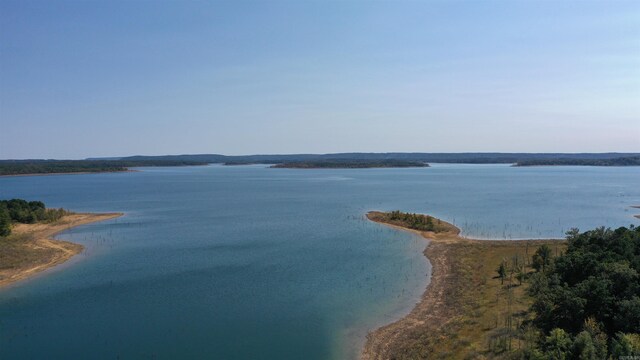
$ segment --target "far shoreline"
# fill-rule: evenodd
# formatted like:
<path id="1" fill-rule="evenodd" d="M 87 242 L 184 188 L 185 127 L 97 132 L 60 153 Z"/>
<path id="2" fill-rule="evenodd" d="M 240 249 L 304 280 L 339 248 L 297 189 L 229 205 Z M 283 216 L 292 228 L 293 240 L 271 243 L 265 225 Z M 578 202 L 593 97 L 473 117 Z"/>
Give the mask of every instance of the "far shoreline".
<path id="1" fill-rule="evenodd" d="M 111 171 L 79 172 L 66 172 L 44 173 L 38 173 L 16 174 L 12 174 L 0 175 L 0 178 L 11 177 L 15 177 L 38 176 L 47 176 L 70 175 L 79 175 L 94 174 L 117 173 L 122 173 L 141 172 L 141 170 L 136 170 L 126 169 L 128 170 L 115 171 Z"/>
<path id="2" fill-rule="evenodd" d="M 15 224 L 13 230 L 13 234 L 9 236 L 8 241 L 24 241 L 24 248 L 20 254 L 30 259 L 14 268 L 0 269 L 0 291 L 9 286 L 31 278 L 66 262 L 84 250 L 84 246 L 79 244 L 63 240 L 56 240 L 54 237 L 63 232 L 80 226 L 113 219 L 123 216 L 125 213 L 72 213 L 53 223 Z M 34 254 L 37 250 L 41 254 Z"/>

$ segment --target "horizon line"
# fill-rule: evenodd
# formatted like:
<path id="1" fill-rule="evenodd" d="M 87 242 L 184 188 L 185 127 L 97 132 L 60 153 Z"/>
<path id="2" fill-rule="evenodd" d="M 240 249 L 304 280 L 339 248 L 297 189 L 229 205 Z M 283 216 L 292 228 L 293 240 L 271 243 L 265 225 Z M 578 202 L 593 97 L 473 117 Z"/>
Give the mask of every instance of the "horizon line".
<path id="1" fill-rule="evenodd" d="M 418 151 L 408 152 L 386 151 L 375 152 L 357 151 L 352 152 L 304 153 L 306 152 L 294 153 L 268 153 L 236 154 L 232 155 L 220 153 L 190 153 L 145 155 L 140 154 L 117 156 L 92 156 L 80 158 L 37 158 L 33 157 L 27 158 L 16 158 L 0 159 L 0 161 L 27 161 L 31 160 L 44 161 L 66 161 L 97 160 L 115 160 L 133 157 L 159 157 L 200 156 L 244 157 L 257 156 L 317 156 L 357 154 L 414 154 L 437 155 L 463 155 L 467 154 L 488 155 L 584 155 L 596 155 L 613 154 L 632 155 L 630 156 L 640 155 L 640 151 L 636 152 L 607 151 L 603 152 L 591 152 L 587 151 L 573 152 L 502 152 L 482 151 L 476 152 L 472 151 L 450 152 L 422 152 Z"/>

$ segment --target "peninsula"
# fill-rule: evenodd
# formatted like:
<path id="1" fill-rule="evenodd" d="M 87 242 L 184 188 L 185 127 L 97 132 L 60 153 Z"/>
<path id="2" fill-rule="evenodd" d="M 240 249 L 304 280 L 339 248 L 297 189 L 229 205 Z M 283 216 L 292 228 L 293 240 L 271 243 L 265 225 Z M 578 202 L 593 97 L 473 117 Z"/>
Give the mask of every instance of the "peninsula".
<path id="1" fill-rule="evenodd" d="M 556 240 L 523 240 L 513 241 L 468 239 L 460 236 L 460 229 L 452 224 L 427 215 L 403 213 L 399 211 L 387 212 L 372 211 L 367 214 L 367 219 L 401 230 L 411 231 L 429 240 L 424 253 L 432 265 L 431 280 L 420 301 L 406 317 L 378 329 L 369 334 L 361 356 L 362 360 L 442 358 L 468 358 L 469 354 L 487 355 L 495 351 L 499 340 L 506 345 L 505 334 L 509 334 L 530 316 L 527 311 L 533 300 L 526 297 L 526 284 L 517 282 L 515 273 L 499 279 L 495 270 L 508 259 L 522 266 L 521 272 L 529 272 L 531 264 L 528 260 L 540 247 L 545 245 L 557 252 L 564 251 L 567 242 Z M 513 342 L 515 347 L 516 339 L 508 338 Z"/>
<path id="2" fill-rule="evenodd" d="M 429 240 L 424 253 L 432 265 L 431 280 L 420 301 L 406 317 L 369 333 L 361 359 L 477 359 L 616 358 L 640 355 L 638 279 L 640 244 L 640 227 L 609 229 L 603 227 L 581 233 L 576 228 L 567 232 L 567 240 L 475 240 L 462 237 L 458 228 L 451 224 L 430 216 L 393 211 L 389 212 L 370 212 L 366 215 L 369 220 L 416 233 Z"/>
<path id="3" fill-rule="evenodd" d="M 124 215 L 120 213 L 74 213 L 60 209 L 45 209 L 43 202 L 27 202 L 23 200 L 0 201 L 0 288 L 35 275 L 43 271 L 65 262 L 83 250 L 83 245 L 52 238 L 59 233 L 81 225 L 112 219 Z M 15 207 L 16 203 L 31 205 L 32 211 L 21 209 L 12 211 L 11 222 L 8 229 L 6 225 L 7 215 L 7 203 L 11 204 Z M 48 214 L 41 218 L 35 217 L 34 213 Z M 20 214 L 26 217 L 15 219 L 15 214 Z"/>

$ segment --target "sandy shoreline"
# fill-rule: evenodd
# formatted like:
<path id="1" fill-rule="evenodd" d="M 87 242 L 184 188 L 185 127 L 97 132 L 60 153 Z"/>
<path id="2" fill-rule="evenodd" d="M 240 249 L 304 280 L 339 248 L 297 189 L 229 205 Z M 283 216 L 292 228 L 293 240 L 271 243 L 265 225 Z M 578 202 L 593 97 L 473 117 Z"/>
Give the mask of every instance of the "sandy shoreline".
<path id="1" fill-rule="evenodd" d="M 372 217 L 377 212 L 371 212 L 366 215 L 368 219 L 399 230 L 412 232 L 421 236 L 429 241 L 424 251 L 424 255 L 428 258 L 432 265 L 431 280 L 421 298 L 408 315 L 397 321 L 379 328 L 369 334 L 361 355 L 361 360 L 390 359 L 390 346 L 395 340 L 409 332 L 417 326 L 427 324 L 434 329 L 441 327 L 451 315 L 451 309 L 447 309 L 443 300 L 447 280 L 452 274 L 448 269 L 449 265 L 449 248 L 445 243 L 463 241 L 459 236 L 459 230 L 450 232 L 445 236 L 420 231 L 382 222 Z"/>
<path id="2" fill-rule="evenodd" d="M 51 223 L 21 224 L 14 225 L 11 235 L 5 240 L 7 245 L 13 246 L 14 255 L 22 256 L 25 260 L 13 266 L 0 268 L 0 288 L 31 277 L 43 271 L 65 262 L 83 250 L 83 245 L 52 238 L 59 233 L 78 226 L 108 220 L 122 216 L 122 213 L 75 213 L 64 216 L 61 220 Z"/>
<path id="3" fill-rule="evenodd" d="M 361 356 L 361 360 L 385 360 L 393 358 L 412 358 L 411 351 L 416 343 L 426 344 L 422 351 L 430 354 L 429 347 L 439 348 L 439 343 L 448 336 L 443 336 L 443 331 L 454 331 L 452 322 L 459 321 L 465 316 L 467 289 L 459 283 L 470 281 L 462 279 L 460 268 L 469 265 L 460 253 L 471 250 L 477 254 L 488 250 L 509 248 L 516 244 L 525 244 L 538 245 L 550 240 L 478 240 L 459 237 L 460 229 L 451 224 L 441 221 L 450 231 L 437 233 L 414 230 L 385 222 L 378 218 L 379 212 L 368 212 L 367 219 L 401 230 L 416 233 L 429 241 L 423 253 L 432 264 L 431 280 L 419 301 L 407 316 L 377 329 L 368 334 Z M 453 353 L 449 353 L 448 358 L 455 357 Z"/>

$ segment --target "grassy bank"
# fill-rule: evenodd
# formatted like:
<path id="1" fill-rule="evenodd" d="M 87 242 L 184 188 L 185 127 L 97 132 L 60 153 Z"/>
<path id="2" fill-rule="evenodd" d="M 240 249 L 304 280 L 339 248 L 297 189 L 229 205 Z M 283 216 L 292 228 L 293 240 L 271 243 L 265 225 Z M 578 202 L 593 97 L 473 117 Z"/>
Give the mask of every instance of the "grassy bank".
<path id="1" fill-rule="evenodd" d="M 527 295 L 528 283 L 517 280 L 517 274 L 507 270 L 508 276 L 504 281 L 499 278 L 496 270 L 504 261 L 511 262 L 517 258 L 521 262 L 525 262 L 525 272 L 532 273 L 530 258 L 541 245 L 546 244 L 560 252 L 567 246 L 562 242 L 557 240 L 539 241 L 529 240 L 527 241 L 469 241 L 445 244 L 449 248 L 447 253 L 450 259 L 449 295 L 442 300 L 449 303 L 455 316 L 440 329 L 431 334 L 423 334 L 418 337 L 412 337 L 399 346 L 407 356 L 402 358 L 458 358 L 501 357 L 527 345 L 526 335 L 520 328 L 524 321 L 532 317 L 528 310 L 534 300 Z"/>

